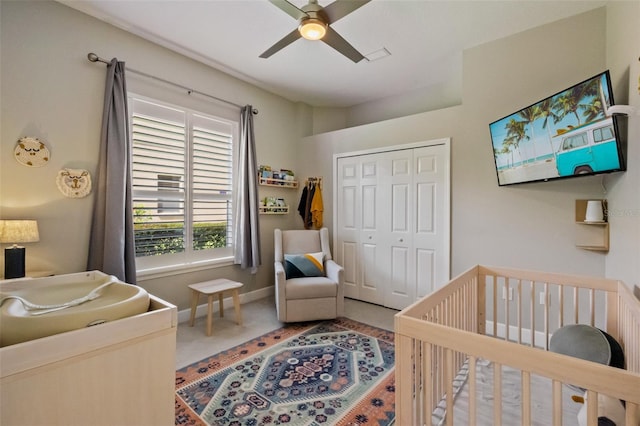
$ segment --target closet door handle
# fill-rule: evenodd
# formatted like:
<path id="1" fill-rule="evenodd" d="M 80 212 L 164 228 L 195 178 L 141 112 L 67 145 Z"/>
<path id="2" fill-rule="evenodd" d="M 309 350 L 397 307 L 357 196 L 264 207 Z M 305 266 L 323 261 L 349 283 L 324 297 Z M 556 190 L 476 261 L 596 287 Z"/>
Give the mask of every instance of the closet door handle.
<path id="1" fill-rule="evenodd" d="M 370 236 L 367 238 L 371 240 L 372 238 L 372 236 Z"/>
<path id="2" fill-rule="evenodd" d="M 403 242 L 403 239 L 401 238 L 400 237 L 399 242 Z"/>

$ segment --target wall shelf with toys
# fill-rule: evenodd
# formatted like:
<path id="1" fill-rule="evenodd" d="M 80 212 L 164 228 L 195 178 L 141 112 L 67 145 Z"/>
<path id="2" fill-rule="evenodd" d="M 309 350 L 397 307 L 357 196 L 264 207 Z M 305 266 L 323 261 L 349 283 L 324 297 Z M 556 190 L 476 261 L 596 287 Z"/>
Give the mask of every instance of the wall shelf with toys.
<path id="1" fill-rule="evenodd" d="M 260 206 L 259 209 L 259 214 L 264 215 L 281 215 L 288 214 L 289 212 L 289 206 L 276 207 Z"/>
<path id="2" fill-rule="evenodd" d="M 258 181 L 259 185 L 265 186 L 287 188 L 294 189 L 298 188 L 298 183 L 293 172 L 287 169 L 276 170 L 272 170 L 270 166 L 261 165 L 259 168 L 258 177 Z"/>
<path id="3" fill-rule="evenodd" d="M 285 202 L 284 198 L 279 198 L 270 196 L 260 199 L 259 214 L 289 214 L 289 207 Z"/>

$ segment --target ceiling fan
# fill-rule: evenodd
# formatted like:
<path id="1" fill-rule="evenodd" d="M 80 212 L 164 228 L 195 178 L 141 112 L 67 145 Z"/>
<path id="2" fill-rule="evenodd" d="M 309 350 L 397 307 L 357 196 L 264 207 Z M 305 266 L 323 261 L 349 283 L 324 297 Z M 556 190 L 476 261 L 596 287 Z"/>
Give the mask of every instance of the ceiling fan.
<path id="1" fill-rule="evenodd" d="M 260 55 L 261 58 L 267 58 L 287 46 L 301 37 L 311 40 L 321 40 L 356 63 L 365 57 L 329 26 L 337 21 L 370 1 L 371 0 L 337 0 L 325 7 L 320 6 L 316 0 L 309 0 L 308 4 L 300 8 L 285 0 L 268 0 L 273 4 L 295 19 L 299 21 L 298 27 L 284 37 Z"/>

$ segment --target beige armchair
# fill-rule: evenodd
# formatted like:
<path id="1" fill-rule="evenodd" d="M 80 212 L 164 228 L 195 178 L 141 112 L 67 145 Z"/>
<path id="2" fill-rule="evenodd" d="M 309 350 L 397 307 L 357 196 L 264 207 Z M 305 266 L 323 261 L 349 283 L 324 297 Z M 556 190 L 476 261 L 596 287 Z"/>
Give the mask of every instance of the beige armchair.
<path id="1" fill-rule="evenodd" d="M 344 301 L 343 268 L 332 260 L 329 244 L 328 228 L 323 228 L 319 230 L 274 230 L 275 266 L 275 295 L 278 319 L 283 322 L 297 322 L 327 319 L 333 319 L 344 315 Z M 315 254 L 323 264 L 323 271 L 315 271 L 313 266 L 320 266 L 309 255 L 302 259 L 303 264 L 298 267 L 295 263 L 303 254 Z M 299 276 L 306 273 L 318 276 Z M 307 271 L 305 266 L 310 266 L 311 272 Z"/>

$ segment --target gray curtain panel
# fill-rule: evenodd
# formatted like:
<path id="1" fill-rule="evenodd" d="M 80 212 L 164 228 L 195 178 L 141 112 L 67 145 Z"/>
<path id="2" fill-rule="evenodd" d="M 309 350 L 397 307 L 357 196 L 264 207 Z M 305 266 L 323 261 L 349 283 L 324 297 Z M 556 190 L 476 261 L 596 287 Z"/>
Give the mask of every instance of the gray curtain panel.
<path id="1" fill-rule="evenodd" d="M 236 191 L 236 204 L 234 212 L 234 263 L 241 265 L 242 269 L 250 268 L 254 275 L 261 264 L 260 245 L 258 193 L 257 186 L 257 164 L 253 122 L 253 108 L 250 104 L 241 108 L 240 127 L 240 138 L 238 160 L 238 169 Z"/>
<path id="2" fill-rule="evenodd" d="M 125 73 L 125 63 L 114 58 L 107 66 L 107 72 L 98 169 L 94 180 L 97 184 L 94 196 L 94 205 L 87 266 L 87 270 L 98 270 L 114 276 L 123 281 L 132 284 L 136 284 L 135 256 L 132 207 L 131 163 L 131 146 L 128 127 L 128 112 Z"/>

